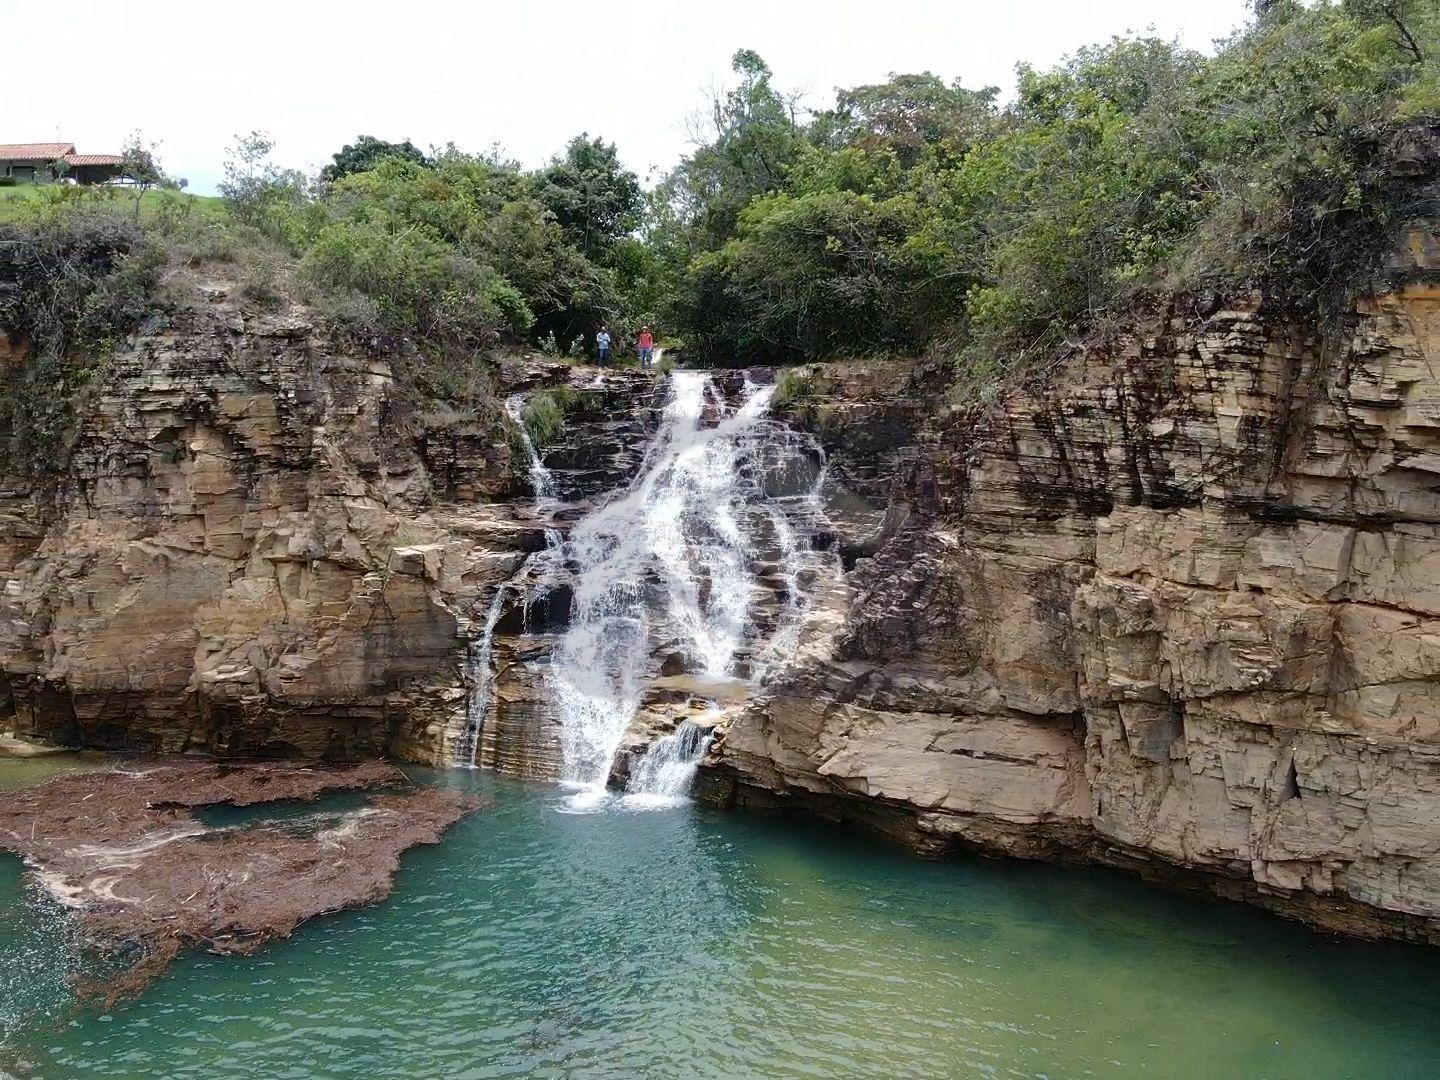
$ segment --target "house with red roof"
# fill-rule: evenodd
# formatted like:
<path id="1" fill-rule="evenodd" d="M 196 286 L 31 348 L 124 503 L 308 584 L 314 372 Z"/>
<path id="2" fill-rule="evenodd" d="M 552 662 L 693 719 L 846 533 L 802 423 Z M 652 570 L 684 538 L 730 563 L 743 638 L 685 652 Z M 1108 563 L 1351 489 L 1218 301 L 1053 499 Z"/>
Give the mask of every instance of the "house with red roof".
<path id="1" fill-rule="evenodd" d="M 49 183 L 63 180 L 83 184 L 101 183 L 120 178 L 124 173 L 124 159 L 118 154 L 80 154 L 73 143 L 39 143 L 0 144 L 0 184 L 7 178 L 13 183 Z"/>

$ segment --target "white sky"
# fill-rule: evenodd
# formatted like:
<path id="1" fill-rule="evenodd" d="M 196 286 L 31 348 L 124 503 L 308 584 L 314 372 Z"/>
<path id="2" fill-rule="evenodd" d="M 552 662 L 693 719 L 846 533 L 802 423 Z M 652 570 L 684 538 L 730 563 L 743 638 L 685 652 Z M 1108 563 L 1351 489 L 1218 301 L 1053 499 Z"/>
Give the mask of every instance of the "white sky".
<path id="1" fill-rule="evenodd" d="M 804 90 L 813 106 L 828 105 L 834 87 L 881 80 L 890 72 L 929 71 L 972 87 L 995 84 L 1010 92 L 1016 62 L 1049 65 L 1077 47 L 1146 27 L 1202 50 L 1246 19 L 1246 0 L 827 0 L 708 0 L 704 4 L 641 0 L 509 0 L 503 3 L 424 0 L 325 2 L 310 0 L 189 0 L 0 0 L 0 41 L 5 57 L 5 90 L 0 96 L 0 142 L 71 140 L 81 152 L 114 152 L 136 128 L 158 143 L 166 170 L 189 179 L 192 191 L 212 193 L 233 135 L 258 128 L 272 134 L 277 162 L 313 171 L 359 133 L 483 152 L 493 141 L 527 165 L 538 165 L 585 129 L 617 143 L 624 161 L 645 179 L 652 168 L 666 169 L 687 147 L 686 119 L 704 102 L 706 89 L 729 78 L 729 57 L 739 47 L 753 48 L 766 58 L 781 88 Z"/>

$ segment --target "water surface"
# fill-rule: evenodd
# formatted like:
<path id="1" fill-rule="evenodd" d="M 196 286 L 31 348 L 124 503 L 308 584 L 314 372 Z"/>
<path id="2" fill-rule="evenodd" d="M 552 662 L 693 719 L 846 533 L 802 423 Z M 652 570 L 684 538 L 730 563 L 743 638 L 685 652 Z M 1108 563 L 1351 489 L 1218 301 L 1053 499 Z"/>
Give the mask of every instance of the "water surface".
<path id="1" fill-rule="evenodd" d="M 797 820 L 728 815 L 691 808 L 645 811 L 615 803 L 594 814 L 564 813 L 566 793 L 461 771 L 424 777 L 492 791 L 497 807 L 456 827 L 441 846 L 410 851 L 390 901 L 320 919 L 255 958 L 188 957 L 138 1001 L 114 1013 L 45 1021 L 63 1009 L 63 917 L 21 885 L 17 860 L 0 861 L 0 1068 L 47 1077 L 813 1077 L 908 1076 L 1418 1077 L 1432 1075 L 1440 1046 L 1440 950 L 1332 942 L 1260 911 L 1168 895 L 1119 875 L 968 858 L 929 864 L 847 833 Z"/>
<path id="2" fill-rule="evenodd" d="M 114 764 L 115 758 L 102 752 L 83 751 L 79 752 L 42 752 L 33 756 L 15 756 L 0 753 L 0 791 L 13 790 L 42 782 L 59 773 L 71 771 L 102 768 Z"/>

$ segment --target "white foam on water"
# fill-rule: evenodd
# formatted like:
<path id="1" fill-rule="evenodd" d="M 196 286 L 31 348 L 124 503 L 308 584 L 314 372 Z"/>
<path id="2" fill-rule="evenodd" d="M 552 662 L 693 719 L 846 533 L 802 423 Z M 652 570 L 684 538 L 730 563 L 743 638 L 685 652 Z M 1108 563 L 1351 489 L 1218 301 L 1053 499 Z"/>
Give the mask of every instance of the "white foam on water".
<path id="1" fill-rule="evenodd" d="M 628 808 L 655 809 L 672 807 L 687 802 L 696 772 L 712 741 L 713 728 L 685 720 L 677 727 L 676 731 L 652 744 L 634 769 L 623 801 Z"/>

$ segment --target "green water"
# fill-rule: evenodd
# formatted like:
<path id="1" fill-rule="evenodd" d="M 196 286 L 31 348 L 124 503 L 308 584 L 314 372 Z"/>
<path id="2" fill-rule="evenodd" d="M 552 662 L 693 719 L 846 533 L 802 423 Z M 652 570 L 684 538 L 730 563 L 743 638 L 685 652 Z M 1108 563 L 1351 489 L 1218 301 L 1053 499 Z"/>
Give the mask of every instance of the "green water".
<path id="1" fill-rule="evenodd" d="M 113 757 L 99 752 L 64 752 L 43 754 L 32 757 L 0 755 L 0 791 L 11 790 L 39 783 L 63 772 L 100 768 L 115 761 Z"/>
<path id="2" fill-rule="evenodd" d="M 838 1077 L 899 1076 L 1415 1077 L 1435 1075 L 1440 1045 L 1440 950 L 1330 942 L 1261 912 L 1164 894 L 1118 875 L 970 859 L 934 864 L 820 825 L 691 810 L 560 813 L 561 793 L 469 775 L 433 775 L 438 782 L 477 785 L 497 796 L 497 807 L 458 826 L 441 846 L 409 852 L 394 895 L 380 906 L 321 918 L 255 958 L 188 957 L 134 1004 L 111 1014 L 42 1020 L 62 1009 L 63 918 L 21 885 L 15 860 L 0 861 L 0 1031 L 9 1025 L 3 1069 L 46 1077 Z"/>

